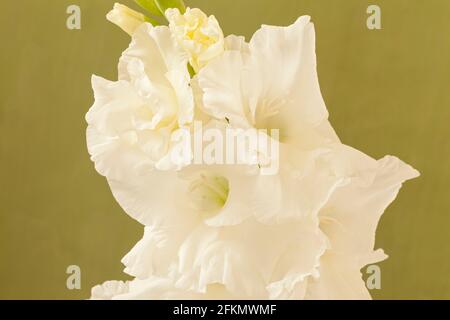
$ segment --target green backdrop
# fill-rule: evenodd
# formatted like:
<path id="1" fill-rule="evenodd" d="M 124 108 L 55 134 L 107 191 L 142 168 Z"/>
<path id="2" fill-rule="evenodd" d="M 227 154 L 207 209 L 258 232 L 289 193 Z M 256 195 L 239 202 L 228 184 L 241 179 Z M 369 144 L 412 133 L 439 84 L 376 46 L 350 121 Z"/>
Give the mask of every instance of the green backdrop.
<path id="1" fill-rule="evenodd" d="M 114 80 L 118 58 L 127 45 L 130 37 L 103 18 L 115 1 L 109 0 L 2 0 L 0 27 L 2 45 L 0 59 L 0 298 L 57 298 L 68 299 L 89 298 L 90 287 L 109 279 L 126 279 L 120 260 L 142 235 L 143 229 L 123 212 L 114 200 L 104 178 L 96 173 L 86 151 L 84 115 L 93 101 L 90 80 L 92 72 Z M 450 145 L 449 140 L 450 90 L 450 0 L 239 0 L 187 0 L 191 7 L 197 6 L 217 17 L 226 33 L 240 33 L 249 37 L 262 23 L 287 25 L 303 14 L 311 15 L 316 26 L 319 77 L 323 94 L 331 115 L 331 121 L 343 141 L 377 158 L 390 154 L 398 156 L 421 171 L 421 177 L 405 185 L 395 203 L 388 208 L 379 227 L 377 242 L 391 257 L 380 265 L 382 272 L 382 289 L 372 291 L 375 298 L 450 298 L 450 186 Z M 70 31 L 66 27 L 66 9 L 69 4 L 78 4 L 82 11 L 82 29 Z M 66 289 L 66 267 L 73 264 L 80 265 L 82 273 L 82 290 Z M 366 9 L 370 3 L 382 8 L 382 30 L 368 30 Z M 131 0 L 122 0 L 124 4 L 133 5 Z"/>

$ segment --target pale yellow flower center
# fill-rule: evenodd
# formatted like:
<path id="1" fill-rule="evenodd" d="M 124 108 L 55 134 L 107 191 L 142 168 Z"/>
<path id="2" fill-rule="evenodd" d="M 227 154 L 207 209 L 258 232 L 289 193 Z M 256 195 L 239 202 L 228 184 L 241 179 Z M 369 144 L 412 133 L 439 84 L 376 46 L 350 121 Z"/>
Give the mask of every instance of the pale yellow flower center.
<path id="1" fill-rule="evenodd" d="M 221 176 L 202 174 L 190 184 L 189 191 L 189 195 L 194 208 L 206 214 L 214 214 L 224 206 L 227 200 L 229 191 L 229 184 L 227 179 Z"/>

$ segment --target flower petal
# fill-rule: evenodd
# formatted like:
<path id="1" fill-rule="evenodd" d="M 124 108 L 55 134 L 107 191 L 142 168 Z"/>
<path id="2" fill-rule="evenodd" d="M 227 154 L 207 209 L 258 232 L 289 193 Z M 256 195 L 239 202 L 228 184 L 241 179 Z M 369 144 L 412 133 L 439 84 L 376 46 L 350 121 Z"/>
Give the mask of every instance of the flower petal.
<path id="1" fill-rule="evenodd" d="M 201 225 L 184 243 L 180 250 L 179 279 L 176 286 L 189 290 L 204 292 L 209 284 L 216 283 L 223 284 L 231 293 L 263 299 L 269 297 L 269 293 L 266 287 L 275 282 L 282 281 L 287 276 L 294 277 L 299 281 L 308 275 L 313 274 L 319 259 L 326 247 L 325 238 L 317 228 L 317 221 L 306 219 L 288 222 L 284 224 L 266 225 L 259 223 L 253 218 L 238 225 L 220 228 L 209 228 Z M 287 286 L 285 290 L 293 290 L 292 287 Z"/>
<path id="2" fill-rule="evenodd" d="M 133 35 L 131 44 L 124 52 L 119 62 L 119 79 L 131 81 L 131 76 L 128 65 L 135 59 L 142 61 L 146 74 L 152 83 L 171 88 L 176 99 L 173 103 L 178 104 L 179 108 L 179 125 L 183 125 L 192 121 L 194 107 L 192 91 L 189 85 L 189 81 L 190 77 L 187 65 L 189 57 L 186 53 L 176 42 L 173 38 L 168 27 L 164 26 L 153 27 L 150 23 L 145 23 L 137 29 Z"/>
<path id="3" fill-rule="evenodd" d="M 375 233 L 380 217 L 388 206 L 395 198 L 404 181 L 417 177 L 419 173 L 414 169 L 397 158 L 391 156 L 387 156 L 377 162 L 376 170 L 369 168 L 367 173 L 373 177 L 371 183 L 366 183 L 370 180 L 362 180 L 355 176 L 348 185 L 336 190 L 325 207 L 320 213 L 321 227 L 329 239 L 332 250 L 356 258 L 360 257 L 364 263 L 367 256 L 372 253 L 375 243 Z M 365 265 L 361 263 L 360 268 Z"/>
<path id="4" fill-rule="evenodd" d="M 243 99 L 241 89 L 241 71 L 244 66 L 243 57 L 240 51 L 225 51 L 222 56 L 214 60 L 201 70 L 197 76 L 197 83 L 203 94 L 202 108 L 204 112 L 220 120 L 228 119 L 231 125 L 237 128 L 248 128 L 249 124 L 247 120 L 246 109 Z"/>
<path id="5" fill-rule="evenodd" d="M 308 16 L 302 16 L 293 25 L 286 27 L 264 26 L 254 34 L 250 42 L 250 62 L 243 81 L 245 94 L 249 100 L 248 101 L 255 123 L 261 123 L 269 120 L 278 123 L 278 128 L 283 128 L 290 131 L 288 135 L 294 135 L 295 130 L 300 124 L 317 125 L 327 118 L 328 114 L 320 90 L 316 68 L 315 43 L 315 32 Z M 275 120 L 270 120 L 270 116 L 275 116 Z"/>

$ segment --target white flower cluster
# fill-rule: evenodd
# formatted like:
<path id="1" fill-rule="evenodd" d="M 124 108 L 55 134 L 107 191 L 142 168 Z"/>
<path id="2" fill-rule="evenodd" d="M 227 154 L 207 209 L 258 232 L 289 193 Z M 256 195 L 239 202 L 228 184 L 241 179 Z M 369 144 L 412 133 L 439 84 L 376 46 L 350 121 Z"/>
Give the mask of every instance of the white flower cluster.
<path id="1" fill-rule="evenodd" d="M 87 145 L 97 171 L 106 177 L 114 196 L 125 212 L 145 226 L 144 236 L 123 259 L 126 273 L 134 277 L 131 282 L 109 281 L 92 289 L 92 299 L 365 299 L 371 297 L 361 276 L 361 267 L 386 258 L 382 250 L 374 250 L 376 227 L 382 212 L 394 199 L 404 181 L 418 176 L 418 172 L 395 157 L 388 156 L 378 161 L 340 142 L 328 120 L 328 113 L 320 91 L 316 68 L 314 26 L 306 15 L 287 27 L 263 25 L 247 43 L 243 37 L 233 35 L 225 37 L 216 19 L 197 9 L 188 9 L 182 13 L 176 8 L 165 11 L 169 26 L 155 26 L 143 21 L 136 23 L 138 15 L 133 13 L 129 23 L 117 6 L 115 13 L 108 16 L 132 35 L 131 43 L 119 60 L 119 81 L 110 81 L 95 76 L 91 79 L 96 101 L 87 114 Z M 219 165 L 192 164 L 190 157 L 168 157 L 175 145 L 174 138 L 181 130 L 193 131 L 193 121 L 200 121 L 206 126 L 220 129 L 279 129 L 279 170 L 274 174 L 262 176 L 260 164 Z"/>

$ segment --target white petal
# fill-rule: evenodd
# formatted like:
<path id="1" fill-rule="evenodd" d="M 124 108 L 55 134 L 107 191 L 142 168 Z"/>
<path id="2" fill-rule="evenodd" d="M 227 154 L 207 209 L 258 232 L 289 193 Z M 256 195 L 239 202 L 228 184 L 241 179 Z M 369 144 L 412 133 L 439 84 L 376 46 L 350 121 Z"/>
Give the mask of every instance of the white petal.
<path id="1" fill-rule="evenodd" d="M 323 154 L 326 150 L 317 149 L 310 152 L 299 152 L 288 145 L 281 145 L 281 150 L 280 161 L 281 167 L 278 175 L 260 175 L 256 177 L 256 181 L 253 191 L 253 199 L 255 214 L 259 220 L 268 223 L 278 222 L 300 217 L 313 216 L 317 216 L 318 213 L 327 202 L 334 191 L 339 187 L 346 183 L 345 177 L 336 174 L 326 161 Z"/>
<path id="2" fill-rule="evenodd" d="M 164 26 L 153 27 L 150 23 L 145 23 L 137 29 L 133 35 L 131 44 L 123 53 L 119 63 L 119 78 L 129 80 L 130 76 L 128 72 L 128 63 L 134 58 L 141 60 L 144 64 L 146 73 L 153 83 L 167 83 L 166 73 L 172 70 L 178 70 L 187 72 L 187 65 L 188 57 L 184 52 L 176 43 L 172 37 L 169 28 Z"/>
<path id="3" fill-rule="evenodd" d="M 352 259 L 335 256 L 331 253 L 326 253 L 321 259 L 319 272 L 321 277 L 316 278 L 310 277 L 308 280 L 308 284 L 306 292 L 305 299 L 314 300 L 368 300 L 372 298 L 362 278 L 360 267 L 357 266 Z"/>
<path id="4" fill-rule="evenodd" d="M 91 159 L 95 164 L 96 170 L 101 174 L 112 179 L 122 179 L 128 176 L 134 176 L 139 173 L 151 170 L 153 163 L 149 157 L 138 148 L 128 141 L 128 139 L 135 139 L 132 137 L 128 137 L 126 134 L 121 137 L 109 137 L 99 133 L 97 129 L 92 127 L 88 127 L 86 135 L 87 135 L 87 140 L 88 150 L 91 155 Z"/>
<path id="5" fill-rule="evenodd" d="M 403 182 L 418 176 L 418 172 L 414 169 L 397 158 L 388 156 L 378 161 L 375 171 L 371 166 L 367 170 L 367 177 L 372 177 L 371 181 L 366 178 L 362 180 L 356 176 L 352 180 L 347 186 L 338 189 L 332 196 L 320 215 L 322 229 L 330 240 L 331 250 L 362 260 L 359 268 L 363 267 L 367 257 L 374 250 L 376 229 L 381 216 L 390 203 L 395 199 Z"/>
<path id="6" fill-rule="evenodd" d="M 293 25 L 286 27 L 262 26 L 251 39 L 247 50 L 243 41 L 235 38 L 230 38 L 228 42 L 231 48 L 235 49 L 242 45 L 243 50 L 229 50 L 205 67 L 198 75 L 198 85 L 201 90 L 203 108 L 206 113 L 218 119 L 227 118 L 233 126 L 240 127 L 274 128 L 281 130 L 280 134 L 286 139 L 294 140 L 299 139 L 309 140 L 304 133 L 317 127 L 318 133 L 327 136 L 331 139 L 337 140 L 331 126 L 325 126 L 328 115 L 319 87 L 316 66 L 314 26 L 309 22 L 309 17 L 304 16 L 298 19 Z"/>
<path id="7" fill-rule="evenodd" d="M 177 100 L 172 102 L 179 105 L 179 124 L 183 125 L 188 122 L 192 121 L 194 108 L 192 92 L 189 86 L 190 75 L 187 66 L 189 58 L 185 52 L 176 42 L 171 35 L 169 28 L 164 26 L 153 27 L 151 24 L 145 23 L 137 29 L 133 35 L 131 44 L 127 50 L 123 53 L 119 63 L 119 79 L 131 80 L 131 77 L 128 65 L 135 59 L 142 61 L 146 74 L 152 83 L 169 88 L 173 91 L 173 95 Z"/>
<path id="8" fill-rule="evenodd" d="M 198 214 L 189 209 L 186 205 L 188 202 L 186 191 L 188 187 L 188 182 L 178 179 L 176 172 L 154 170 L 138 177 L 132 177 L 119 181 L 112 179 L 108 180 L 111 190 L 115 198 L 125 211 L 132 217 L 141 223 L 147 226 L 162 226 L 175 231 L 179 229 L 183 230 L 197 223 Z"/>
<path id="9" fill-rule="evenodd" d="M 294 24 L 288 27 L 262 26 L 252 38 L 249 44 L 251 57 L 249 70 L 245 73 L 244 88 L 249 100 L 249 105 L 256 122 L 266 121 L 272 114 L 276 116 L 275 122 L 281 124 L 280 128 L 284 128 L 295 133 L 295 129 L 300 124 L 317 125 L 327 118 L 328 113 L 321 95 L 316 69 L 315 40 L 314 28 L 308 16 L 302 16 Z"/>
<path id="10" fill-rule="evenodd" d="M 271 225 L 265 225 L 250 219 L 236 226 L 219 228 L 209 228 L 200 226 L 190 238 L 186 240 L 180 250 L 180 261 L 178 286 L 187 289 L 201 292 L 205 291 L 208 284 L 217 283 L 223 284 L 230 292 L 261 299 L 270 297 L 267 287 L 276 282 L 285 280 L 285 277 L 293 277 L 299 281 L 308 275 L 313 274 L 319 259 L 326 246 L 325 238 L 317 228 L 317 224 L 312 220 L 291 221 L 283 224 Z M 289 291 L 295 289 L 286 284 L 283 289 Z"/>
<path id="11" fill-rule="evenodd" d="M 241 299 L 245 297 L 233 295 L 222 286 L 218 285 L 210 285 L 205 293 L 200 293 L 184 290 L 176 287 L 172 279 L 168 278 L 155 277 L 151 277 L 144 280 L 136 280 L 130 281 L 129 286 L 130 288 L 128 292 L 120 295 L 114 296 L 114 299 L 119 300 L 200 300 L 222 300 L 226 299 L 231 300 Z"/>
<path id="12" fill-rule="evenodd" d="M 167 275 L 171 265 L 172 264 L 177 262 L 177 253 L 184 234 L 178 230 L 173 230 L 162 227 L 145 227 L 144 236 L 122 260 L 122 262 L 126 267 L 124 272 L 139 279 L 145 279 L 155 275 L 163 276 Z"/>
<path id="13" fill-rule="evenodd" d="M 227 118 L 231 125 L 238 128 L 246 128 L 250 126 L 247 121 L 246 108 L 243 99 L 241 89 L 241 72 L 244 66 L 243 58 L 241 52 L 237 51 L 225 51 L 222 56 L 211 62 L 198 73 L 197 78 L 198 86 L 202 91 L 203 99 L 202 103 L 203 111 L 217 119 L 223 120 Z"/>
<path id="14" fill-rule="evenodd" d="M 96 170 L 101 174 L 114 179 L 120 179 L 125 176 L 146 170 L 152 166 L 152 159 L 147 155 L 135 144 L 138 137 L 134 131 L 133 119 L 136 108 L 141 105 L 142 101 L 128 82 L 123 81 L 113 82 L 94 76 L 92 81 L 95 97 L 95 102 L 85 117 L 88 123 L 87 134 L 86 132 L 88 150 L 92 159 L 95 163 Z"/>
<path id="15" fill-rule="evenodd" d="M 245 37 L 242 36 L 230 35 L 225 38 L 225 50 L 232 50 L 239 51 L 247 53 L 249 52 L 249 48 L 248 43 L 245 42 Z"/>
<path id="16" fill-rule="evenodd" d="M 94 93 L 95 101 L 93 105 L 86 114 L 86 120 L 90 126 L 94 127 L 103 134 L 108 135 L 113 137 L 129 130 L 133 129 L 131 118 L 132 112 L 143 102 L 135 90 L 128 82 L 124 81 L 113 82 L 97 76 L 92 76 L 92 85 Z"/>
<path id="17" fill-rule="evenodd" d="M 129 284 L 128 282 L 118 281 L 107 281 L 102 284 L 96 286 L 91 289 L 91 300 L 109 300 L 113 298 L 118 295 L 124 294 L 124 293 L 128 292 L 128 288 Z"/>

